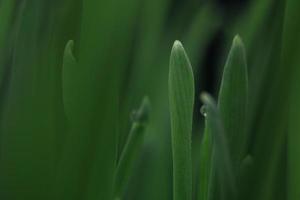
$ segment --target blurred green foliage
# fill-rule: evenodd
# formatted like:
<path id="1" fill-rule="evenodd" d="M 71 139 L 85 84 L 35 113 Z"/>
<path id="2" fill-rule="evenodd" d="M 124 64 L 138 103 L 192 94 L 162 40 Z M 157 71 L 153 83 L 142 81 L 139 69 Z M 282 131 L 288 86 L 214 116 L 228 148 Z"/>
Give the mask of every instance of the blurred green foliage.
<path id="1" fill-rule="evenodd" d="M 113 199 L 115 175 L 126 144 L 131 142 L 127 140 L 131 127 L 130 114 L 140 103 L 146 94 L 151 102 L 151 116 L 141 145 L 137 143 L 139 154 L 134 156 L 135 164 L 126 171 L 128 178 L 123 199 L 164 200 L 173 198 L 173 179 L 171 129 L 168 90 L 169 60 L 172 44 L 177 39 L 182 41 L 193 68 L 195 87 L 192 139 L 192 196 L 198 199 L 202 181 L 210 178 L 204 176 L 207 169 L 202 160 L 208 160 L 201 145 L 204 128 L 204 119 L 200 113 L 199 92 L 206 90 L 217 99 L 223 70 L 233 36 L 239 34 L 245 43 L 248 71 L 248 90 L 247 115 L 245 119 L 237 118 L 234 129 L 245 123 L 242 166 L 241 175 L 243 181 L 238 183 L 239 199 L 260 200 L 300 200 L 300 140 L 299 136 L 300 104 L 299 86 L 300 22 L 300 2 L 296 0 L 250 0 L 245 2 L 208 0 L 126 0 L 0 0 L 0 199 L 15 200 L 23 199 L 104 200 Z M 243 98 L 230 92 L 225 96 L 226 102 L 223 108 L 236 101 L 244 107 Z M 214 101 L 203 101 L 215 110 Z M 221 171 L 221 165 L 211 166 Z M 214 132 L 213 125 L 206 133 Z"/>

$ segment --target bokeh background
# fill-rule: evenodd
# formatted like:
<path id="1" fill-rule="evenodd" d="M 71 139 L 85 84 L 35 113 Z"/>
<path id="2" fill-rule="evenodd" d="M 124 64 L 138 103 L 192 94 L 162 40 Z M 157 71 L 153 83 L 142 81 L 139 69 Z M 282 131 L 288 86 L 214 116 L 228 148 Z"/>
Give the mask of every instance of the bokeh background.
<path id="1" fill-rule="evenodd" d="M 300 171 L 298 157 L 298 122 L 300 110 L 299 88 L 300 18 L 300 3 L 295 0 L 105 0 L 0 0 L 0 198 L 8 200 L 20 199 L 103 200 L 111 199 L 115 166 L 131 126 L 130 113 L 138 107 L 143 97 L 147 95 L 151 101 L 151 116 L 143 147 L 128 186 L 125 199 L 160 200 L 172 199 L 172 165 L 170 127 L 168 104 L 168 67 L 170 51 L 174 40 L 181 40 L 192 63 L 196 82 L 196 94 L 192 144 L 193 148 L 194 192 L 197 197 L 197 170 L 199 166 L 199 146 L 203 129 L 203 118 L 200 113 L 199 93 L 204 90 L 217 97 L 222 72 L 233 37 L 238 33 L 245 43 L 249 74 L 249 109 L 247 127 L 249 139 L 248 151 L 255 159 L 252 176 L 248 177 L 244 199 L 268 200 L 299 199 Z M 64 48 L 71 39 L 75 46 L 68 48 Z M 73 60 L 63 59 L 71 53 Z M 65 67 L 65 62 L 72 62 Z"/>

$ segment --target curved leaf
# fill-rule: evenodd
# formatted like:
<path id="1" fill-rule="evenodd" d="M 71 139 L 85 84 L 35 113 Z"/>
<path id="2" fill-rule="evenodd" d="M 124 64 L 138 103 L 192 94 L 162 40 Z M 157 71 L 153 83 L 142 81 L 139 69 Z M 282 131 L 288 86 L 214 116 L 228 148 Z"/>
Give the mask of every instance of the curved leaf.
<path id="1" fill-rule="evenodd" d="M 118 199 L 122 197 L 125 188 L 132 173 L 132 169 L 134 164 L 138 157 L 142 147 L 144 137 L 145 129 L 148 123 L 149 114 L 150 110 L 150 101 L 146 96 L 143 100 L 142 104 L 138 111 L 134 113 L 133 120 L 134 121 L 131 130 L 124 148 L 121 155 L 117 168 L 115 178 L 115 198 Z"/>

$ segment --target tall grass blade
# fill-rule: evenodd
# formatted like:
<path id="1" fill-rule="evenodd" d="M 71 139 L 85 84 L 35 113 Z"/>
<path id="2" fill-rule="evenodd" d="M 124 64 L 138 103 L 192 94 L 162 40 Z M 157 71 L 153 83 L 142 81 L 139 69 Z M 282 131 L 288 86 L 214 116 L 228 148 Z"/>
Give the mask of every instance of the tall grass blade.
<path id="1" fill-rule="evenodd" d="M 11 41 L 10 39 L 13 34 L 13 32 L 8 30 L 12 29 L 11 28 L 11 23 L 13 16 L 13 10 L 15 2 L 16 1 L 10 0 L 5 0 L 0 2 L 0 89 L 1 87 L 0 94 L 0 115 L 2 115 L 3 105 L 3 101 L 4 103 L 5 96 L 3 93 L 4 89 L 8 83 L 9 74 L 10 68 L 7 63 L 7 62 L 10 58 L 11 54 Z M 16 20 L 19 17 L 15 16 Z"/>
<path id="2" fill-rule="evenodd" d="M 5 101 L 3 101 L 3 112 L 1 118 L 1 128 L 0 177 L 1 199 L 53 199 L 52 188 L 53 184 L 56 155 L 56 141 L 55 134 L 61 132 L 59 118 L 56 114 L 61 110 L 56 106 L 60 103 L 59 93 L 56 87 L 58 83 L 56 77 L 60 77 L 60 72 L 56 65 L 59 61 L 56 47 L 60 44 L 52 38 L 60 37 L 56 34 L 57 23 L 50 23 L 58 17 L 55 7 L 50 3 L 46 10 L 41 1 L 33 1 L 30 3 L 26 1 L 20 1 L 18 5 L 18 9 L 14 10 L 14 5 L 9 6 L 13 15 L 11 19 L 0 19 L 4 21 L 9 20 L 8 29 L 3 29 L 5 33 L 9 33 L 5 36 L 4 43 L 8 42 L 8 46 L 4 52 L 10 57 L 5 64 L 9 70 L 8 77 L 5 82 L 8 86 L 5 90 Z M 1 1 L 1 6 L 6 5 L 9 1 Z M 21 8 L 22 14 L 14 14 Z M 10 1 L 12 3 L 17 1 Z"/>
<path id="3" fill-rule="evenodd" d="M 300 156 L 300 134 L 299 136 L 300 125 L 299 121 L 300 117 L 300 79 L 299 81 L 300 73 L 300 62 L 299 58 L 300 50 L 300 21 L 295 19 L 299 19 L 300 15 L 299 8 L 300 2 L 296 0 L 287 0 L 285 14 L 283 45 L 282 60 L 282 67 L 287 71 L 284 73 L 289 73 L 290 79 L 283 80 L 284 82 L 290 84 L 290 90 L 284 94 L 289 94 L 288 98 L 289 102 L 288 115 L 288 131 L 287 142 L 288 144 L 287 151 L 287 200 L 293 200 L 300 199 Z M 279 83 L 284 84 L 283 81 Z M 282 92 L 279 93 L 282 95 Z"/>
<path id="4" fill-rule="evenodd" d="M 150 104 L 149 100 L 146 96 L 143 100 L 142 104 L 138 111 L 134 114 L 133 118 L 133 122 L 130 133 L 124 148 L 121 154 L 120 159 L 118 163 L 115 178 L 115 199 L 122 199 L 123 193 L 126 188 L 129 179 L 132 172 L 133 167 L 137 159 L 140 154 L 142 148 L 145 130 L 146 126 L 147 127 L 150 109 Z"/>
<path id="5" fill-rule="evenodd" d="M 220 113 L 215 102 L 211 96 L 204 92 L 201 96 L 202 101 L 206 107 L 206 117 L 208 129 L 211 129 L 213 147 L 212 154 L 212 159 L 211 176 L 209 186 L 209 195 L 208 199 L 213 200 L 232 200 L 236 198 L 236 182 L 235 178 L 227 141 L 226 135 L 224 130 L 223 123 Z"/>
<path id="6" fill-rule="evenodd" d="M 211 132 L 209 128 L 207 120 L 205 122 L 205 129 L 201 144 L 200 151 L 200 168 L 199 183 L 200 189 L 197 195 L 197 200 L 206 200 L 208 199 L 209 189 L 209 183 L 211 171 L 211 166 L 212 158 L 211 160 L 212 152 L 212 141 Z M 206 107 L 204 105 L 203 110 L 204 108 L 203 113 L 204 117 L 206 115 L 205 111 Z"/>
<path id="7" fill-rule="evenodd" d="M 76 70 L 76 66 L 77 62 L 75 58 L 73 53 L 74 47 L 74 41 L 70 40 L 67 44 L 65 48 L 64 56 L 63 61 L 62 83 L 63 91 L 63 98 L 64 106 L 67 117 L 68 118 L 72 118 L 73 115 L 74 117 L 74 112 L 72 115 L 72 111 L 75 110 L 75 106 L 73 102 L 78 98 L 78 94 L 76 91 L 76 86 L 75 84 L 79 82 L 75 79 L 77 74 L 73 72 Z"/>
<path id="8" fill-rule="evenodd" d="M 4 53 L 3 51 L 5 43 L 6 38 L 7 40 L 8 29 L 11 23 L 11 19 L 13 16 L 13 10 L 15 2 L 14 0 L 4 0 L 0 2 L 0 50 L 1 54 Z"/>
<path id="9" fill-rule="evenodd" d="M 239 36 L 235 36 L 230 52 L 228 56 L 226 64 L 224 68 L 223 76 L 221 85 L 219 93 L 218 105 L 222 119 L 224 124 L 225 132 L 227 134 L 228 144 L 231 156 L 234 165 L 235 173 L 238 168 L 241 161 L 245 155 L 246 143 L 246 120 L 248 97 L 248 79 L 246 59 L 245 53 L 245 49 L 242 41 Z"/>
<path id="10" fill-rule="evenodd" d="M 169 77 L 169 97 L 171 121 L 173 164 L 173 184 L 174 200 L 191 200 L 192 196 L 192 171 L 191 148 L 191 140 L 192 122 L 194 99 L 194 80 L 192 68 L 189 60 L 182 45 L 179 41 L 175 41 L 171 54 L 170 60 Z"/>

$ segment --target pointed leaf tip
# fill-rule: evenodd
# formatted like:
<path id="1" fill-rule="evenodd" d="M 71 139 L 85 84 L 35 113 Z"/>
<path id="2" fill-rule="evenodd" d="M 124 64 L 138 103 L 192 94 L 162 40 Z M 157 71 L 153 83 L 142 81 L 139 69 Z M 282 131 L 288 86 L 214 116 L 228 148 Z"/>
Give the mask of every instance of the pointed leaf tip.
<path id="1" fill-rule="evenodd" d="M 74 41 L 72 40 L 70 40 L 68 41 L 66 46 L 68 47 L 70 47 L 66 49 L 70 49 L 69 48 L 71 49 L 73 50 L 74 46 Z"/>
<path id="2" fill-rule="evenodd" d="M 188 57 L 184 48 L 182 44 L 179 40 L 176 40 L 173 45 L 171 53 L 171 67 L 174 66 L 174 62 L 177 62 L 178 66 L 179 64 L 183 67 L 186 67 L 190 69 L 188 70 L 192 70 L 192 66 L 191 65 Z M 173 61 L 173 65 L 172 63 Z"/>
<path id="3" fill-rule="evenodd" d="M 243 43 L 242 39 L 238 33 L 234 38 L 233 41 L 233 43 L 239 45 L 243 45 Z"/>
<path id="4" fill-rule="evenodd" d="M 65 50 L 65 56 L 70 56 L 70 58 L 75 60 L 75 58 L 73 54 L 74 48 L 74 41 L 73 40 L 69 40 L 66 45 Z"/>
<path id="5" fill-rule="evenodd" d="M 238 52 L 240 52 L 240 55 L 241 53 L 243 58 L 245 55 L 245 46 L 243 41 L 241 37 L 239 36 L 241 35 L 236 35 L 233 40 L 232 44 L 231 51 L 235 51 L 234 50 Z"/>
<path id="6" fill-rule="evenodd" d="M 173 181 L 174 200 L 192 199 L 192 170 L 191 147 L 191 142 L 192 122 L 194 102 L 194 79 L 192 67 L 185 51 L 182 45 L 179 41 L 175 41 L 171 52 L 169 72 L 169 101 L 171 125 L 172 146 L 173 162 L 173 173 L 174 183 Z"/>
<path id="7" fill-rule="evenodd" d="M 66 45 L 65 48 L 63 58 L 62 78 L 63 100 L 65 111 L 67 116 L 71 121 L 71 117 L 73 120 L 76 115 L 77 117 L 77 113 L 76 113 L 78 105 L 78 97 L 79 97 L 77 85 L 80 83 L 80 79 L 79 75 L 76 70 L 77 62 L 75 57 L 73 53 L 74 48 L 74 44 L 75 45 L 73 40 L 69 40 Z"/>
<path id="8" fill-rule="evenodd" d="M 175 40 L 174 44 L 173 45 L 173 50 L 178 50 L 176 49 L 180 50 L 179 49 L 181 50 L 184 49 L 182 44 L 179 40 Z"/>

